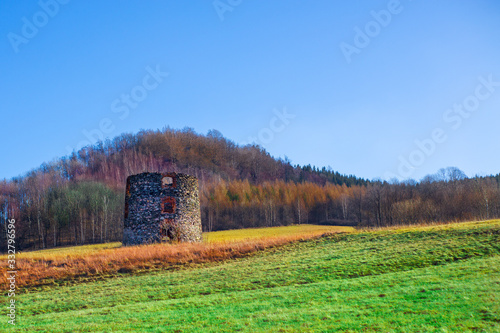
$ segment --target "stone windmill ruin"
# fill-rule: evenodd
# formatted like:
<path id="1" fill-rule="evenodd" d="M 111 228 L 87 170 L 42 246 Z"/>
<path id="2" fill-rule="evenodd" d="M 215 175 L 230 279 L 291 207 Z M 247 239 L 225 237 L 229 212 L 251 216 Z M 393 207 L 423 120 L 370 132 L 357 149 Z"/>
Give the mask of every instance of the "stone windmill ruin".
<path id="1" fill-rule="evenodd" d="M 178 173 L 143 173 L 127 177 L 125 204 L 124 235 L 123 245 L 133 245 L 163 242 L 199 242 L 202 238 L 202 232 L 198 186 L 197 178 L 189 175 Z"/>

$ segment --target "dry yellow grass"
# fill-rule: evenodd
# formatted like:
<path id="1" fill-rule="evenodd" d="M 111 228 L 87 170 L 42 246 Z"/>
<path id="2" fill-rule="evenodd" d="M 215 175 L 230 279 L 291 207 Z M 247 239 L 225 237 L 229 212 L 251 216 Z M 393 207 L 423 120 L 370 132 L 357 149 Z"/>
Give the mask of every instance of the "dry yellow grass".
<path id="1" fill-rule="evenodd" d="M 480 227 L 486 223 L 494 225 L 500 225 L 500 220 L 496 219 L 491 220 L 472 221 L 464 222 L 432 222 L 422 223 L 407 225 L 401 225 L 380 227 L 360 228 L 356 229 L 360 232 L 384 231 L 388 230 L 392 230 L 398 232 L 404 232 L 416 230 L 423 231 L 433 229 L 439 230 L 456 229 L 468 229 L 476 227 Z"/>
<path id="2" fill-rule="evenodd" d="M 204 233 L 203 237 L 205 242 L 211 243 L 232 242 L 237 242 L 245 240 L 265 239 L 270 238 L 285 236 L 299 235 L 318 236 L 326 233 L 347 232 L 352 232 L 356 229 L 352 227 L 315 225 L 305 224 L 295 225 L 280 227 L 257 228 L 217 231 L 208 233 Z"/>
<path id="3" fill-rule="evenodd" d="M 63 256 L 63 257 L 78 254 L 78 255 L 95 253 L 95 252 L 100 250 L 117 248 L 122 246 L 122 242 L 109 242 L 111 243 L 93 244 L 74 246 L 67 246 L 47 249 L 25 252 L 21 252 L 17 253 L 17 259 L 24 258 L 37 259 L 41 259 L 58 257 Z M 7 255 L 1 255 L 0 260 L 6 259 Z"/>

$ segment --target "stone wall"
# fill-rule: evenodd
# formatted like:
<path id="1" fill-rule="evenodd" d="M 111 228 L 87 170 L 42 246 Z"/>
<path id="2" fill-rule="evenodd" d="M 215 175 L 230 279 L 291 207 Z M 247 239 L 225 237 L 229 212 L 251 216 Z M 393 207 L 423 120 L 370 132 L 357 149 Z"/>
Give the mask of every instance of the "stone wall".
<path id="1" fill-rule="evenodd" d="M 124 237 L 123 241 L 124 245 L 131 245 L 164 242 L 199 242 L 202 238 L 202 232 L 198 186 L 198 179 L 189 175 L 177 173 L 144 173 L 127 177 L 125 204 Z"/>

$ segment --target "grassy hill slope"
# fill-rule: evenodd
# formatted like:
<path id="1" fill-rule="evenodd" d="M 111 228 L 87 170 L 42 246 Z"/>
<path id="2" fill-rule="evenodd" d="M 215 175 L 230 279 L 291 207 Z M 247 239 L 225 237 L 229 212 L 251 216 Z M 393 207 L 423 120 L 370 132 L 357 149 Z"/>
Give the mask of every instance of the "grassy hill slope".
<path id="1" fill-rule="evenodd" d="M 32 290 L 18 295 L 18 331 L 77 332 L 120 331 L 163 332 L 245 332 L 370 331 L 392 332 L 473 331 L 498 332 L 500 328 L 500 220 L 431 227 L 373 231 L 334 235 L 314 240 L 299 242 L 259 252 L 252 256 L 219 263 L 210 263 L 173 271 L 162 271 L 144 275 L 132 275 L 96 282 Z M 6 328 L 7 323 L 1 322 L 0 329 Z"/>

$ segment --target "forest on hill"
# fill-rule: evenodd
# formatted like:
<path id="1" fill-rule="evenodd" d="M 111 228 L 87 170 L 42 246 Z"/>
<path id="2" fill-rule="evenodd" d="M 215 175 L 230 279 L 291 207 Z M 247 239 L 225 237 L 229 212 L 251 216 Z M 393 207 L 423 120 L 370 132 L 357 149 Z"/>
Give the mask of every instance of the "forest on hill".
<path id="1" fill-rule="evenodd" d="M 69 156 L 44 164 L 22 176 L 0 182 L 0 238 L 5 240 L 9 219 L 16 219 L 16 238 L 17 250 L 122 240 L 125 181 L 129 175 L 144 172 L 182 172 L 197 176 L 200 182 L 201 211 L 203 228 L 207 231 L 239 228 L 307 223 L 342 224 L 369 226 L 383 226 L 438 221 L 459 221 L 500 217 L 500 174 L 496 176 L 468 178 L 457 168 L 446 168 L 419 181 L 395 182 L 370 181 L 350 175 L 343 175 L 328 168 L 294 165 L 287 159 L 276 159 L 258 145 L 240 146 L 222 136 L 220 132 L 212 130 L 206 135 L 197 134 L 190 128 L 179 130 L 166 128 L 156 131 L 142 131 L 136 134 L 127 134 L 83 148 Z"/>

